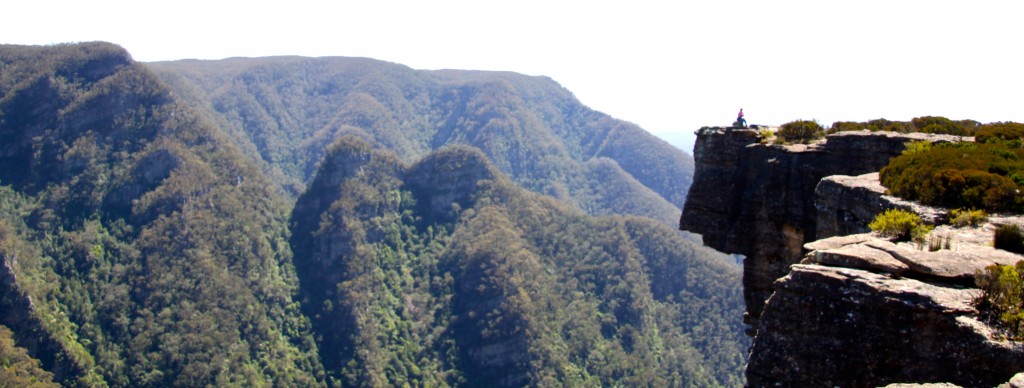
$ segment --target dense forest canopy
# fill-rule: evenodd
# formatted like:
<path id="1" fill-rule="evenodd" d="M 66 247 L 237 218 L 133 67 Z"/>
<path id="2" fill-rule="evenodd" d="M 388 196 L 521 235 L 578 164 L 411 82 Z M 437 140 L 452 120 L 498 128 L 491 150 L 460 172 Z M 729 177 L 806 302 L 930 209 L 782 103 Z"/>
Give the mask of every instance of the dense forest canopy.
<path id="1" fill-rule="evenodd" d="M 0 47 L 0 113 L 0 143 L 4 144 L 0 162 L 6 232 L 3 257 L 15 282 L 4 285 L 28 300 L 28 308 L 18 308 L 20 298 L 5 301 L 2 323 L 24 338 L 34 332 L 58 351 L 44 355 L 43 366 L 64 372 L 58 379 L 90 385 L 202 385 L 218 383 L 306 385 L 323 379 L 308 319 L 302 315 L 296 299 L 297 281 L 287 241 L 287 204 L 266 178 L 215 127 L 179 103 L 152 72 L 112 44 L 92 43 L 51 47 Z"/>
<path id="2" fill-rule="evenodd" d="M 88 386 L 242 385 L 247 386 L 647 385 L 674 386 L 740 385 L 748 340 L 743 334 L 738 266 L 665 225 L 690 179 L 685 154 L 663 155 L 662 145 L 637 128 L 587 109 L 549 79 L 505 73 L 447 71 L 421 72 L 373 60 L 282 58 L 142 65 L 111 43 L 87 43 L 44 47 L 0 46 L 0 279 L 0 327 L 0 363 L 14 365 L 18 378 Z"/>
<path id="3" fill-rule="evenodd" d="M 445 148 L 406 168 L 397 157 L 354 138 L 343 138 L 331 148 L 318 175 L 293 212 L 293 250 L 308 261 L 297 263 L 308 313 L 324 335 L 319 345 L 326 369 L 342 368 L 344 382 L 376 381 L 484 385 L 497 382 L 503 385 L 546 384 L 557 381 L 612 385 L 616 383 L 664 385 L 735 385 L 743 364 L 741 341 L 705 341 L 739 334 L 743 327 L 728 316 L 739 313 L 737 288 L 720 286 L 739 282 L 732 263 L 696 260 L 702 249 L 679 249 L 688 245 L 678 233 L 654 221 L 641 218 L 592 218 L 549 198 L 522 191 L 496 169 L 478 149 L 462 146 Z M 727 378 L 703 371 L 701 365 L 737 374 Z M 365 357 L 355 349 L 378 349 Z M 361 334 L 354 336 L 335 335 L 331 330 Z M 395 328 L 382 338 L 380 328 Z"/>

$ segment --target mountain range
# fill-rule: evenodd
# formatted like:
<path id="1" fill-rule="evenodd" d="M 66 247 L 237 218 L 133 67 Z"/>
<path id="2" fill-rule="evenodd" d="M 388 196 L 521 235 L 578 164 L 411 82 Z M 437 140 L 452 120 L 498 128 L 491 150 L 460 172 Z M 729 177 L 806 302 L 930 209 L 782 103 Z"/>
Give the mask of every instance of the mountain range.
<path id="1" fill-rule="evenodd" d="M 0 361 L 25 369 L 24 380 L 88 386 L 244 385 L 248 386 L 631 385 L 685 386 L 740 385 L 748 340 L 743 336 L 740 269 L 723 255 L 702 247 L 673 227 L 692 177 L 692 158 L 634 126 L 587 108 L 551 79 L 502 72 L 424 71 L 370 59 L 285 57 L 139 63 L 120 47 L 105 42 L 46 46 L 0 46 L 0 306 L 0 336 L 13 338 L 14 346 L 0 346 Z"/>
<path id="2" fill-rule="evenodd" d="M 328 145 L 341 135 L 352 134 L 396 153 L 402 161 L 412 162 L 445 145 L 466 144 L 482 150 L 496 167 L 523 188 L 557 198 L 591 214 L 632 214 L 661 219 L 673 226 L 678 220 L 668 216 L 680 209 L 692 179 L 693 159 L 631 123 L 614 119 L 584 106 L 568 91 L 547 77 L 531 77 L 509 72 L 457 71 L 420 71 L 396 64 L 364 58 L 273 57 L 269 58 L 237 58 L 218 61 L 189 60 L 148 64 L 181 96 L 186 96 L 224 128 L 246 153 L 266 165 L 266 172 L 284 185 L 292 195 L 297 195 L 311 178 Z"/>

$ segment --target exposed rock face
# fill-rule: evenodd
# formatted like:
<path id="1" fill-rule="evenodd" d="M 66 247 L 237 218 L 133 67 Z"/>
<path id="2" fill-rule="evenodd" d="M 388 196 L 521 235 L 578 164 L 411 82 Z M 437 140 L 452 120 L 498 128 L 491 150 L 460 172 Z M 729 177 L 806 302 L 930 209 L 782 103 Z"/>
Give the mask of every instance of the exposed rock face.
<path id="1" fill-rule="evenodd" d="M 681 220 L 682 229 L 702 234 L 706 245 L 728 252 L 746 254 L 744 281 L 748 312 L 755 334 L 747 369 L 748 386 L 878 386 L 905 383 L 951 383 L 963 386 L 995 386 L 1008 381 L 1024 368 L 1024 346 L 1004 340 L 993 327 L 979 320 L 974 302 L 982 292 L 974 287 L 974 273 L 992 264 L 1013 264 L 1024 257 L 990 247 L 995 224 L 1024 224 L 1024 218 L 993 216 L 987 224 L 975 227 L 937 226 L 930 236 L 943 248 L 936 251 L 914 243 L 894 243 L 869 233 L 866 225 L 882 210 L 897 208 L 913 211 L 930 223 L 945 223 L 947 209 L 931 208 L 886 195 L 876 172 L 910 140 L 957 141 L 956 137 L 857 132 L 832 135 L 824 142 L 807 146 L 776 146 L 760 144 L 760 136 L 752 131 L 707 129 L 700 131 L 695 151 L 696 175 Z"/>
<path id="2" fill-rule="evenodd" d="M 1016 371 L 1024 369 L 1024 357 L 1018 344 L 994 340 L 989 328 L 972 317 L 976 312 L 970 302 L 979 295 L 979 290 L 939 284 L 932 284 L 908 278 L 897 279 L 863 270 L 815 265 L 795 265 L 787 276 L 779 280 L 776 291 L 766 305 L 759 332 L 753 345 L 747 371 L 749 386 L 874 386 L 904 382 L 950 382 L 964 386 L 994 386 L 1009 380 Z"/>
<path id="3" fill-rule="evenodd" d="M 994 386 L 1007 381 L 1018 371 L 1024 370 L 1024 351 L 1019 344 L 1003 340 L 986 323 L 979 321 L 973 301 L 980 296 L 980 290 L 973 288 L 973 272 L 993 264 L 1010 264 L 1020 260 L 1021 256 L 960 240 L 950 248 L 928 253 L 912 243 L 895 244 L 867 233 L 818 240 L 805 246 L 810 252 L 801 264 L 792 266 L 789 274 L 776 282 L 776 289 L 765 305 L 747 369 L 748 385 L 759 386 L 781 383 L 785 386 L 876 386 L 894 383 L 950 382 L 963 386 Z M 961 232 L 945 227 L 944 233 L 972 235 L 971 227 Z"/>
<path id="4" fill-rule="evenodd" d="M 681 219 L 681 229 L 701 234 L 705 244 L 720 251 L 745 255 L 744 288 L 749 323 L 755 328 L 763 303 L 771 293 L 773 282 L 787 273 L 790 265 L 799 262 L 803 254 L 802 244 L 818 239 L 817 211 L 814 200 L 815 189 L 822 178 L 833 175 L 858 175 L 878 171 L 892 157 L 900 154 L 908 141 L 925 140 L 936 142 L 953 142 L 962 138 L 954 136 L 861 131 L 839 133 L 828 136 L 825 141 L 809 145 L 766 145 L 757 131 L 746 129 L 705 128 L 699 131 L 694 152 L 696 167 L 694 181 L 690 189 Z"/>
<path id="5" fill-rule="evenodd" d="M 869 232 L 868 225 L 876 215 L 888 209 L 902 209 L 917 213 L 924 221 L 932 224 L 945 222 L 948 217 L 945 209 L 932 208 L 896 197 L 885 195 L 886 189 L 880 184 L 878 171 L 856 176 L 836 175 L 823 178 L 815 189 L 814 204 L 817 213 L 816 222 L 816 238 L 823 238 Z"/>

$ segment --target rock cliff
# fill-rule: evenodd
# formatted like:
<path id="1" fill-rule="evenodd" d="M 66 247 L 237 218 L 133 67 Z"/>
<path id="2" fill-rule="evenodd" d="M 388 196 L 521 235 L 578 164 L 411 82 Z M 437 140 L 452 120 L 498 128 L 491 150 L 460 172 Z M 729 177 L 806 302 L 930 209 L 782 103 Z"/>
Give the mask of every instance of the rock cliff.
<path id="1" fill-rule="evenodd" d="M 902 152 L 905 143 L 916 140 L 957 141 L 960 137 L 941 135 L 907 134 L 884 132 L 842 132 L 828 136 L 825 141 L 809 145 L 767 145 L 758 131 L 749 129 L 705 128 L 698 132 L 694 155 L 696 163 L 695 176 L 682 212 L 680 229 L 701 234 L 706 245 L 724 252 L 745 255 L 744 276 L 744 291 L 747 308 L 747 322 L 755 327 L 764 302 L 773 290 L 772 283 L 787 273 L 789 266 L 800 261 L 803 255 L 802 245 L 823 236 L 818 235 L 815 189 L 822 178 L 833 175 L 856 175 L 878 171 L 892 157 Z"/>
<path id="2" fill-rule="evenodd" d="M 977 227 L 938 226 L 931 236 L 947 243 L 935 253 L 911 243 L 893 243 L 866 232 L 868 222 L 881 211 L 892 208 L 910 209 L 934 224 L 944 221 L 946 210 L 927 207 L 886 195 L 876 172 L 903 149 L 906 142 L 920 140 L 939 142 L 961 140 L 955 137 L 912 134 L 853 132 L 835 134 L 814 145 L 764 145 L 760 134 L 751 130 L 701 129 L 695 149 L 696 173 L 681 220 L 681 229 L 702 234 L 706 245 L 727 252 L 745 254 L 744 283 L 748 319 L 754 339 L 746 372 L 748 386 L 876 386 L 899 383 L 947 382 L 967 386 L 994 386 L 1009 380 L 1015 373 L 1024 369 L 1024 352 L 1019 343 L 1007 342 L 979 318 L 973 302 L 981 293 L 972 285 L 975 271 L 993 263 L 1012 264 L 1024 257 L 990 247 L 993 224 L 1024 224 L 1024 218 L 993 216 L 988 224 Z"/>

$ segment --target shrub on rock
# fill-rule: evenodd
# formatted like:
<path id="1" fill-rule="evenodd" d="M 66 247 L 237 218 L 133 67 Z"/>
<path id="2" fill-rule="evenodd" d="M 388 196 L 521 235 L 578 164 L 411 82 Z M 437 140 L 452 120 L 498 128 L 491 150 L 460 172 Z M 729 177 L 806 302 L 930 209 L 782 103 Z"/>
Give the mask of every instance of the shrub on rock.
<path id="1" fill-rule="evenodd" d="M 800 143 L 805 144 L 814 140 L 820 139 L 825 136 L 825 131 L 823 127 L 816 122 L 807 120 L 799 120 L 783 124 L 776 134 L 779 140 L 786 143 Z"/>

